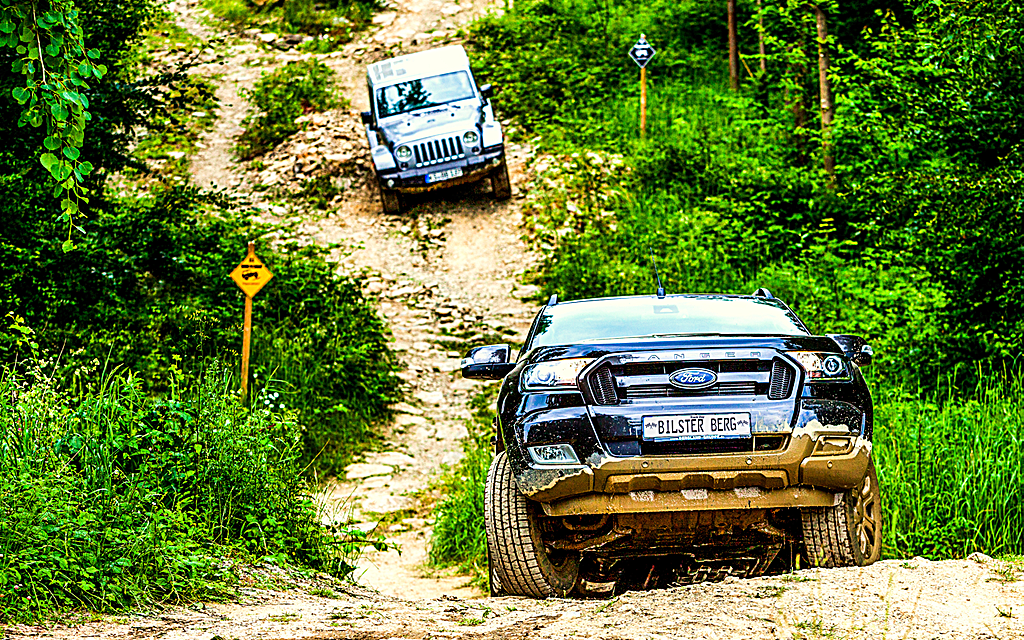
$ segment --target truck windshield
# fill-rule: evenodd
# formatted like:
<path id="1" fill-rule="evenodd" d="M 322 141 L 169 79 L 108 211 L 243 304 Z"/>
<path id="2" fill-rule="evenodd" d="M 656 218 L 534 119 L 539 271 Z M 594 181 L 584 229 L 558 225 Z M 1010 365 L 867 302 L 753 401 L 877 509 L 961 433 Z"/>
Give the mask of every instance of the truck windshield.
<path id="1" fill-rule="evenodd" d="M 378 117 L 385 117 L 419 109 L 436 106 L 455 101 L 474 98 L 474 93 L 471 80 L 465 71 L 459 71 L 397 84 L 378 89 L 376 97 L 377 101 Z"/>
<path id="2" fill-rule="evenodd" d="M 619 298 L 562 303 L 546 309 L 538 321 L 530 347 L 605 341 L 620 339 L 632 340 L 694 335 L 808 335 L 798 318 L 789 310 L 773 299 L 709 296 L 670 296 L 664 299 L 648 298 Z"/>

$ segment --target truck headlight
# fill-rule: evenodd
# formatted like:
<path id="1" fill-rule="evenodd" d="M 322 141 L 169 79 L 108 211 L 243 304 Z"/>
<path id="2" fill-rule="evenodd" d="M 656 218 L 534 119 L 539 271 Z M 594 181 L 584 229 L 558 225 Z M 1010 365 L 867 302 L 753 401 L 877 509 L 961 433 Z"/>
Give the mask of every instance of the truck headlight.
<path id="1" fill-rule="evenodd" d="M 846 361 L 842 356 L 835 354 L 811 352 L 789 352 L 788 354 L 798 362 L 806 374 L 806 382 L 847 382 L 853 380 Z"/>
<path id="2" fill-rule="evenodd" d="M 548 389 L 553 390 L 577 388 L 576 378 L 582 370 L 595 359 L 589 358 L 577 358 L 538 363 L 525 368 L 521 378 L 521 385 L 523 390 L 537 390 Z"/>
<path id="3" fill-rule="evenodd" d="M 413 154 L 412 150 L 408 146 L 404 146 L 404 145 L 397 148 L 395 152 L 396 158 L 402 161 L 407 161 L 411 159 Z"/>
<path id="4" fill-rule="evenodd" d="M 467 145 L 472 145 L 477 143 L 479 139 L 478 133 L 474 131 L 468 131 L 463 134 L 463 142 Z"/>

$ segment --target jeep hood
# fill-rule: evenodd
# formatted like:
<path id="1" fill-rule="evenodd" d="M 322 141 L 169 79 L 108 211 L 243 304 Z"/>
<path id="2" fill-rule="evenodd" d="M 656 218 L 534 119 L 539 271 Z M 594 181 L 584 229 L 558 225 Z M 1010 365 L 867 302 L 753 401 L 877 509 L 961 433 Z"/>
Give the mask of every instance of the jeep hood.
<path id="1" fill-rule="evenodd" d="M 474 129 L 481 118 L 481 104 L 475 100 L 466 100 L 429 108 L 388 117 L 379 123 L 386 140 L 396 146 L 429 137 L 430 138 L 464 132 L 470 129 Z"/>

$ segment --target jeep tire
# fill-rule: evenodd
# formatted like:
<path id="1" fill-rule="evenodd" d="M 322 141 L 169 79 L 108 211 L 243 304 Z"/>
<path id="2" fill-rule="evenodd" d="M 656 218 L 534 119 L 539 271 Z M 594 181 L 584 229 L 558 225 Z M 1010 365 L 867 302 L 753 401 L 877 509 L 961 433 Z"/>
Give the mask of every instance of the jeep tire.
<path id="1" fill-rule="evenodd" d="M 490 178 L 494 197 L 498 200 L 507 200 L 511 197 L 512 193 L 509 175 L 506 161 L 503 157 L 501 163 L 493 173 Z"/>
<path id="2" fill-rule="evenodd" d="M 399 192 L 395 190 L 389 189 L 380 184 L 379 186 L 381 197 L 383 212 L 386 214 L 397 214 L 401 213 L 401 201 Z"/>
<path id="3" fill-rule="evenodd" d="M 485 490 L 485 525 L 489 560 L 490 591 L 494 594 L 503 594 L 542 598 L 554 596 L 566 596 L 575 589 L 579 573 L 580 553 L 548 551 L 541 537 L 541 527 L 538 521 L 540 511 L 539 504 L 526 498 L 515 484 L 506 452 L 500 452 L 493 461 L 488 472 Z"/>
<path id="4" fill-rule="evenodd" d="M 881 494 L 873 461 L 870 461 L 864 479 L 854 488 L 843 493 L 841 502 L 834 507 L 820 508 L 806 508 L 801 510 L 802 528 L 806 558 L 812 566 L 822 567 L 863 566 L 871 564 L 880 558 L 882 529 Z"/>

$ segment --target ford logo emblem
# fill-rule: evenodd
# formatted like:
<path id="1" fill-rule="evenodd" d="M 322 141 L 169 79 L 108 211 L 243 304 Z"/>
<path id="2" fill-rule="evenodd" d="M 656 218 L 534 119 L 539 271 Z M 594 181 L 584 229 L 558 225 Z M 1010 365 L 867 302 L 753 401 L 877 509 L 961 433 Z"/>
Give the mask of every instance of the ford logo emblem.
<path id="1" fill-rule="evenodd" d="M 689 368 L 679 370 L 669 375 L 669 383 L 674 386 L 679 388 L 691 390 L 697 390 L 707 388 L 715 384 L 718 378 L 717 374 L 713 371 L 701 368 Z"/>

